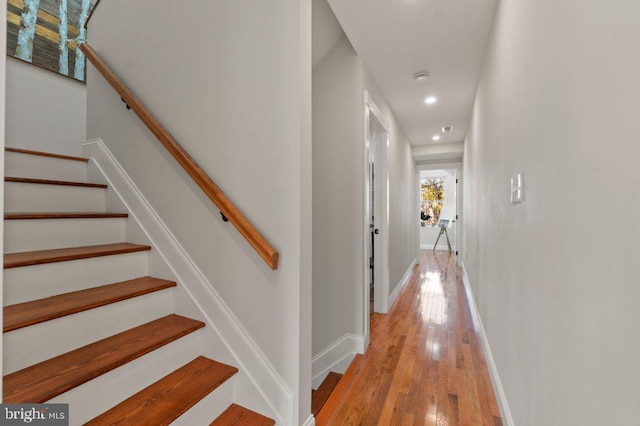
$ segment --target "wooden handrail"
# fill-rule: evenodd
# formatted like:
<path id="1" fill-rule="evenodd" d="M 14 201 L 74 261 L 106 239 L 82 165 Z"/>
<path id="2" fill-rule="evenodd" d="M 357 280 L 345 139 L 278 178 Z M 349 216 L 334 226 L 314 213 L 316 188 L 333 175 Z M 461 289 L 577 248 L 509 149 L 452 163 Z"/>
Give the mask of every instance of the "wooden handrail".
<path id="1" fill-rule="evenodd" d="M 224 218 L 229 220 L 270 267 L 275 271 L 278 267 L 279 253 L 275 250 L 247 219 L 224 194 L 205 172 L 165 128 L 157 120 L 131 91 L 106 64 L 98 55 L 92 47 L 85 43 L 80 45 L 80 48 L 87 58 L 117 92 L 125 103 L 129 106 L 196 183 L 220 210 Z"/>
<path id="2" fill-rule="evenodd" d="M 90 12 L 84 24 L 84 28 L 87 29 L 87 26 L 93 15 L 101 0 L 97 0 L 94 6 Z"/>

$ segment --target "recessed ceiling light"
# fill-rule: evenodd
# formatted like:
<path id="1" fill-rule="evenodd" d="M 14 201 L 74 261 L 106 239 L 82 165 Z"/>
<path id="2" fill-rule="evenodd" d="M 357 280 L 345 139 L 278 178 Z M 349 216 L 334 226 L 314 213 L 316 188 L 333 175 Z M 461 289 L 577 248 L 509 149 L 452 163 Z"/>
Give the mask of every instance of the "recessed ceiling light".
<path id="1" fill-rule="evenodd" d="M 432 137 L 433 142 L 434 141 L 436 141 L 440 140 L 440 136 L 436 135 Z"/>
<path id="2" fill-rule="evenodd" d="M 437 98 L 434 96 L 430 96 L 425 99 L 425 103 L 430 105 L 435 103 L 437 102 Z"/>
<path id="3" fill-rule="evenodd" d="M 414 81 L 417 83 L 424 83 L 428 81 L 430 77 L 430 76 L 429 72 L 425 71 L 423 71 L 416 73 L 414 76 Z"/>

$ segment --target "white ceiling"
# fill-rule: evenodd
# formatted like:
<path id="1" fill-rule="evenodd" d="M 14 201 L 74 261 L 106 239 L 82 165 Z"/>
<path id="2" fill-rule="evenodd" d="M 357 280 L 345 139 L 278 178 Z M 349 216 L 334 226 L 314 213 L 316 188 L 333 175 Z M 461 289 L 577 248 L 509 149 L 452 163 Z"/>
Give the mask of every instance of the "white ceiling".
<path id="1" fill-rule="evenodd" d="M 403 129 L 413 145 L 433 144 L 432 137 L 437 134 L 442 137 L 438 143 L 463 141 L 470 116 L 485 49 L 489 36 L 497 0 L 328 0 L 334 13 L 358 54 L 363 58 L 398 118 Z M 412 80 L 415 72 L 428 70 L 432 77 L 426 84 L 418 85 Z M 438 102 L 430 106 L 424 103 L 425 98 L 432 95 L 438 97 Z M 454 133 L 442 134 L 440 127 L 454 125 Z"/>

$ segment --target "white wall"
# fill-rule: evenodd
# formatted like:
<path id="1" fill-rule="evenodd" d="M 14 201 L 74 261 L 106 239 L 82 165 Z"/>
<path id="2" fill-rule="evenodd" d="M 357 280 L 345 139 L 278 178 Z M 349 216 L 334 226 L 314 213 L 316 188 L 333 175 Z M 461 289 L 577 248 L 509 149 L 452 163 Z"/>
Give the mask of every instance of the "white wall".
<path id="1" fill-rule="evenodd" d="M 86 85 L 76 80 L 48 71 L 12 57 L 6 57 L 6 102 L 7 102 L 5 135 L 8 146 L 71 155 L 81 155 L 82 145 L 86 140 Z"/>
<path id="2" fill-rule="evenodd" d="M 356 54 L 344 35 L 313 69 L 313 329 L 312 351 L 316 355 L 347 333 L 363 335 L 363 261 L 365 248 L 362 244 L 363 239 L 364 135 L 364 119 L 362 61 Z"/>
<path id="3" fill-rule="evenodd" d="M 89 31 L 92 46 L 141 99 L 247 217 L 280 252 L 280 268 L 273 272 L 230 224 L 222 222 L 218 211 L 131 111 L 127 111 L 117 95 L 92 66 L 88 73 L 88 138 L 102 138 L 259 347 L 295 397 L 296 424 L 306 422 L 310 411 L 310 314 L 311 193 L 310 82 L 311 65 L 310 48 L 310 1 L 283 0 L 251 1 L 194 0 L 186 9 L 183 3 L 168 0 L 112 1 L 102 3 L 91 21 Z"/>
<path id="4" fill-rule="evenodd" d="M 500 1 L 477 93 L 471 125 L 466 139 L 464 165 L 464 261 L 513 418 L 517 426 L 560 425 L 629 425 L 638 423 L 638 399 L 640 336 L 636 328 L 640 321 L 637 261 L 640 257 L 640 172 L 638 167 L 640 124 L 640 55 L 636 54 L 640 40 L 640 2 L 629 0 L 610 2 L 588 0 L 560 2 L 552 0 Z M 524 204 L 513 206 L 509 200 L 509 178 L 518 171 L 524 172 Z M 593 211 L 594 200 L 601 206 L 600 214 Z M 609 218 L 620 226 L 606 226 Z"/>
<path id="5" fill-rule="evenodd" d="M 364 287 L 363 283 L 364 235 L 364 90 L 368 90 L 371 97 L 381 110 L 385 124 L 391 128 L 388 151 L 389 191 L 390 294 L 415 258 L 415 168 L 409 144 L 380 90 L 361 59 L 356 54 L 345 35 L 313 69 L 313 275 L 313 354 L 317 355 L 347 333 L 363 337 L 364 329 L 363 317 Z"/>
<path id="6" fill-rule="evenodd" d="M 387 156 L 387 165 L 389 180 L 389 292 L 390 295 L 399 283 L 409 267 L 415 259 L 415 246 L 417 237 L 415 231 L 415 163 L 412 157 L 411 145 L 384 96 L 364 62 L 363 63 L 364 87 L 381 111 L 384 120 L 390 131 L 389 136 Z"/>
<path id="7" fill-rule="evenodd" d="M 4 176 L 4 156 L 6 125 L 5 121 L 6 83 L 6 62 L 0 59 L 0 176 Z M 0 54 L 6 59 L 6 6 L 0 12 Z M 4 179 L 0 183 L 0 213 L 4 214 Z M 4 257 L 4 248 L 3 244 L 4 238 L 4 223 L 0 223 L 0 256 Z M 3 299 L 3 278 L 0 274 L 0 306 L 4 306 Z M 0 354 L 4 353 L 3 348 L 2 339 L 0 339 Z M 2 376 L 2 364 L 0 361 L 0 376 Z M 3 319 L 0 317 L 0 325 L 3 325 Z M 0 383 L 0 394 L 2 391 L 2 383 Z"/>
<path id="8" fill-rule="evenodd" d="M 320 61 L 332 48 L 344 34 L 344 33 L 330 6 L 326 0 L 312 0 L 312 24 L 313 28 L 312 41 L 312 66 L 315 67 Z"/>
<path id="9" fill-rule="evenodd" d="M 412 146 L 412 154 L 417 163 L 424 161 L 434 162 L 455 161 L 459 161 L 463 158 L 464 142 L 452 142 L 448 143 L 432 143 L 424 145 Z"/>
<path id="10" fill-rule="evenodd" d="M 312 224 L 313 220 L 312 189 L 312 3 L 308 0 L 300 2 L 298 43 L 299 41 L 299 82 L 300 92 L 298 96 L 299 110 L 299 138 L 300 142 L 299 179 L 300 206 L 298 223 L 299 231 L 299 291 L 298 316 L 299 320 L 298 329 L 298 367 L 297 412 L 298 424 L 309 425 L 314 421 L 311 414 L 311 398 L 308 391 L 312 386 L 312 292 L 313 269 L 312 244 L 313 233 Z"/>

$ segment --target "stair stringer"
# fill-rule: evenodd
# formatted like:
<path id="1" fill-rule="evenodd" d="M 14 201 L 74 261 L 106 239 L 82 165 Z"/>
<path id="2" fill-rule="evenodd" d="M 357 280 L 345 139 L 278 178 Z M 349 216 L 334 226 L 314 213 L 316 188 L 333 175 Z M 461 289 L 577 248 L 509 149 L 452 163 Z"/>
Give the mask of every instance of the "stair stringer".
<path id="1" fill-rule="evenodd" d="M 153 264 L 167 272 L 179 283 L 176 292 L 175 311 L 203 321 L 208 325 L 203 330 L 203 354 L 225 363 L 236 366 L 239 370 L 235 377 L 234 402 L 274 419 L 277 425 L 295 425 L 295 396 L 257 345 L 199 268 L 159 216 L 102 140 L 95 139 L 83 144 L 83 154 L 92 160 L 89 164 L 89 176 L 92 181 L 109 183 L 110 192 L 107 196 L 107 209 L 124 206 L 130 215 L 127 225 L 127 236 L 134 234 L 134 240 L 147 239 L 161 259 L 150 259 L 150 273 Z"/>

